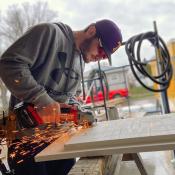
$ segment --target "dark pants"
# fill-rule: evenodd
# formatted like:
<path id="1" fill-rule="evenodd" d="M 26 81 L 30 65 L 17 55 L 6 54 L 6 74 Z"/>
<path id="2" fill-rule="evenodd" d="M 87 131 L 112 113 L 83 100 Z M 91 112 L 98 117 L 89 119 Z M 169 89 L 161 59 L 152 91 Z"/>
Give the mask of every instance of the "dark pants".
<path id="1" fill-rule="evenodd" d="M 24 162 L 25 163 L 15 164 L 13 162 L 9 163 L 10 168 L 14 170 L 15 171 L 15 175 L 67 175 L 70 170 L 74 164 L 75 162 L 75 160 L 73 159 L 57 160 L 55 161 L 39 162 L 38 163 L 34 162 L 35 161 L 31 159 Z"/>
<path id="2" fill-rule="evenodd" d="M 10 147 L 8 149 L 8 163 L 11 171 L 14 171 L 15 175 L 67 175 L 70 170 L 74 164 L 75 163 L 75 159 L 70 159 L 58 160 L 42 162 L 36 162 L 34 161 L 34 157 L 46 147 L 48 146 L 48 143 L 45 143 L 44 145 L 37 148 L 34 153 L 32 151 L 30 155 L 22 156 L 21 157 L 20 151 L 18 152 L 20 149 L 16 148 L 16 144 L 14 143 L 20 143 L 20 140 L 16 140 L 18 139 L 14 140 Z M 16 151 L 16 155 L 15 157 L 9 156 Z M 30 146 L 28 145 L 27 145 L 26 148 Z M 23 144 L 23 146 L 24 148 L 25 144 Z M 31 150 L 31 148 L 27 148 L 30 150 Z"/>

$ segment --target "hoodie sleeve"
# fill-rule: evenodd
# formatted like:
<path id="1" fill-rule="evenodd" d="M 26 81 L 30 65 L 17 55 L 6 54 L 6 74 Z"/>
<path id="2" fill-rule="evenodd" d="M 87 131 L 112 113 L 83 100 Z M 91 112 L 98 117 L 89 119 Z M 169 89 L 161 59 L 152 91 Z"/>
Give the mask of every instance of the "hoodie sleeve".
<path id="1" fill-rule="evenodd" d="M 15 97 L 22 101 L 26 102 L 30 102 L 39 107 L 55 102 L 52 98 L 48 95 L 43 86 L 42 86 L 36 81 L 32 75 L 30 70 L 35 66 L 36 67 L 43 63 L 51 44 L 55 44 L 55 29 L 52 24 L 41 24 L 32 28 L 28 31 L 12 45 L 8 48 L 2 56 L 0 60 L 0 76 L 4 82 L 7 87 Z"/>

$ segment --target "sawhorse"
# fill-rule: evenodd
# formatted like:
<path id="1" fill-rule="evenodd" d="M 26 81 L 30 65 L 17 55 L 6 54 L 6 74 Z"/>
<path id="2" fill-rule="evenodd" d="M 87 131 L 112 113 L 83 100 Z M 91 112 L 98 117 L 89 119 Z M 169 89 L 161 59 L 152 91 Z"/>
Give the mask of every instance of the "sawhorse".
<path id="1" fill-rule="evenodd" d="M 148 175 L 144 166 L 143 163 L 141 156 L 140 157 L 139 153 L 128 153 L 126 154 L 119 154 L 108 156 L 95 157 L 87 158 L 82 158 L 77 161 L 79 162 L 77 162 L 69 173 L 69 175 L 85 175 L 83 174 L 89 175 L 93 174 L 94 175 L 113 175 L 115 171 L 115 175 L 119 173 L 121 160 L 122 161 L 127 161 L 134 160 L 139 170 L 141 175 Z M 108 108 L 109 116 L 109 120 L 114 120 L 119 119 L 117 108 L 114 106 Z"/>
<path id="2" fill-rule="evenodd" d="M 141 175 L 148 175 L 148 174 L 145 168 L 141 157 L 139 153 L 130 153 L 126 154 L 123 154 L 122 161 L 131 161 L 131 160 L 135 161 L 136 164 L 139 170 Z"/>

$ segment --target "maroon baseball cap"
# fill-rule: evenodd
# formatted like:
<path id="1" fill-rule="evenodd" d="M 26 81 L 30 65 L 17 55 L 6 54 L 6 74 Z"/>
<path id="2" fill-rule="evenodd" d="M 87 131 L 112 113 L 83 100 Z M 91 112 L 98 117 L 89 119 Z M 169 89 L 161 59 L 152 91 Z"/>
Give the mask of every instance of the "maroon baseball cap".
<path id="1" fill-rule="evenodd" d="M 110 65 L 111 63 L 111 54 L 115 52 L 121 44 L 122 42 L 122 36 L 121 32 L 119 28 L 113 21 L 106 19 L 98 21 L 95 24 L 97 37 L 101 40 L 101 43 L 104 50 L 109 60 Z"/>

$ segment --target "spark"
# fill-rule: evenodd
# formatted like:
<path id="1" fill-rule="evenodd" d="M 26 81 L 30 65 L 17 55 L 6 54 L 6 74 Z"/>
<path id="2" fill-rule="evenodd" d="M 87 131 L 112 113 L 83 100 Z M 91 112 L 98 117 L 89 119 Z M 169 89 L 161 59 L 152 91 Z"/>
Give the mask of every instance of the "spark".
<path id="1" fill-rule="evenodd" d="M 80 130 L 80 127 L 72 122 L 66 122 L 61 124 L 59 123 L 56 125 L 53 123 L 46 124 L 42 126 L 37 127 L 32 129 L 33 134 L 29 135 L 30 136 L 26 135 L 25 134 L 27 131 L 27 129 L 23 130 L 21 130 L 22 134 L 24 134 L 17 142 L 12 143 L 10 146 L 12 151 L 10 155 L 10 158 L 14 160 L 18 164 L 19 164 L 25 161 L 25 159 L 28 159 L 34 156 L 39 153 L 39 152 L 50 144 L 57 139 L 61 139 L 67 136 L 68 135 L 72 135 L 73 131 L 75 133 Z M 31 128 L 30 131 L 31 133 Z"/>
<path id="2" fill-rule="evenodd" d="M 10 156 L 12 159 L 17 155 L 15 153 L 11 153 Z"/>
<path id="3" fill-rule="evenodd" d="M 32 158 L 41 151 L 54 141 L 57 139 L 61 140 L 66 138 L 67 136 L 71 136 L 77 132 L 78 132 L 83 129 L 89 128 L 89 124 L 87 120 L 85 120 L 80 124 L 78 124 L 71 121 L 65 121 L 61 123 L 60 122 L 54 123 L 49 123 L 38 126 L 36 128 L 28 129 L 24 128 L 20 130 L 16 130 L 10 131 L 19 139 L 13 140 L 8 138 L 7 141 L 9 141 L 8 146 L 11 151 L 10 150 L 9 159 L 10 159 L 18 164 L 20 164 L 29 159 Z M 2 144 L 2 140 L 0 140 L 0 144 Z"/>
<path id="4" fill-rule="evenodd" d="M 16 79 L 13 81 L 18 84 L 19 82 L 20 84 L 20 80 Z"/>
<path id="5" fill-rule="evenodd" d="M 25 160 L 19 160 L 21 161 L 17 161 L 17 164 L 21 163 Z"/>

